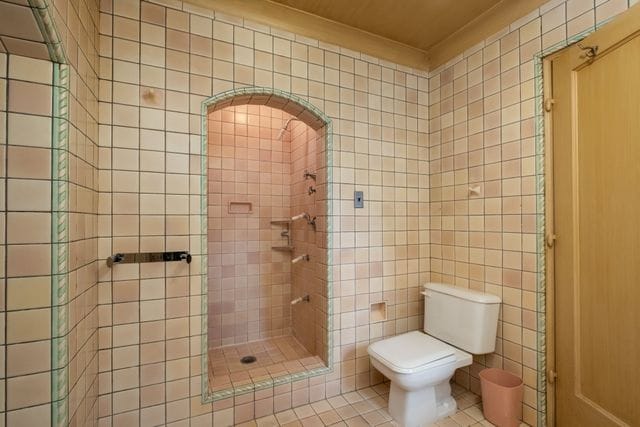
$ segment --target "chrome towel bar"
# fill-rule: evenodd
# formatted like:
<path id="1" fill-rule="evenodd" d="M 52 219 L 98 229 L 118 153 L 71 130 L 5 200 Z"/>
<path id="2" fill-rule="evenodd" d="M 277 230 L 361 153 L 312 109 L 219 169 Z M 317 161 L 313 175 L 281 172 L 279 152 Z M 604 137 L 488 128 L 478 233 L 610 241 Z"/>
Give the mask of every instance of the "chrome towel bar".
<path id="1" fill-rule="evenodd" d="M 106 262 L 109 267 L 111 267 L 115 264 L 137 263 L 158 262 L 185 261 L 189 264 L 192 260 L 192 256 L 186 251 L 179 251 L 175 252 L 159 252 L 137 253 L 117 253 L 107 258 Z"/>

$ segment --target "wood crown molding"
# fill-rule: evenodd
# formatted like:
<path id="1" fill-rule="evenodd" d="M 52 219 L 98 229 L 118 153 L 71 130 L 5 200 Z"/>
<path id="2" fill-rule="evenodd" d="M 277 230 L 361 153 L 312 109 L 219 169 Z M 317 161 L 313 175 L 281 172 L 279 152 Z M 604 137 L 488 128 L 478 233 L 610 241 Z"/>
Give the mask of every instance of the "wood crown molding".
<path id="1" fill-rule="evenodd" d="M 339 46 L 385 60 L 417 69 L 426 71 L 434 69 L 478 43 L 491 36 L 542 5 L 549 0 L 503 0 L 455 32 L 426 51 L 362 30 L 269 0 L 185 0 L 185 2 L 205 9 L 217 11 L 264 24 L 296 34 Z"/>
<path id="2" fill-rule="evenodd" d="M 252 0 L 186 0 L 186 2 L 202 8 L 217 11 L 231 15 L 240 17 L 324 42 L 332 44 L 395 63 L 421 70 L 428 70 L 427 52 L 350 26 L 280 4 L 265 0 L 260 1 Z"/>
<path id="3" fill-rule="evenodd" d="M 548 2 L 548 0 L 503 0 L 451 35 L 430 48 L 428 52 L 428 60 L 431 70 L 445 63 L 449 60 L 506 27 L 518 19 L 526 15 L 542 5 Z"/>

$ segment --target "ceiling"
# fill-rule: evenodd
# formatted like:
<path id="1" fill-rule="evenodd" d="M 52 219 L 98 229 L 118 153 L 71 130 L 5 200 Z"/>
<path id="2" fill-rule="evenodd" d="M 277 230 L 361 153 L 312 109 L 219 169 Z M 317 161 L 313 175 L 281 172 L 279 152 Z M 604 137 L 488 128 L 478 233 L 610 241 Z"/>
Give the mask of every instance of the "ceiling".
<path id="1" fill-rule="evenodd" d="M 539 6 L 547 0 L 184 0 L 195 5 L 256 21 L 300 35 L 312 38 L 393 62 L 424 70 L 432 69 L 499 30 Z M 38 26 L 37 17 L 29 6 L 29 0 L 0 0 L 0 52 L 7 52 L 44 59 L 49 57 L 47 46 Z"/>
<path id="2" fill-rule="evenodd" d="M 549 0 L 183 0 L 196 6 L 243 18 L 295 34 L 421 70 L 429 70 L 441 65 L 462 52 L 501 30 L 518 19 L 533 11 Z"/>
<path id="3" fill-rule="evenodd" d="M 424 51 L 428 50 L 500 2 L 500 0 L 271 0 L 271 1 L 387 38 Z"/>

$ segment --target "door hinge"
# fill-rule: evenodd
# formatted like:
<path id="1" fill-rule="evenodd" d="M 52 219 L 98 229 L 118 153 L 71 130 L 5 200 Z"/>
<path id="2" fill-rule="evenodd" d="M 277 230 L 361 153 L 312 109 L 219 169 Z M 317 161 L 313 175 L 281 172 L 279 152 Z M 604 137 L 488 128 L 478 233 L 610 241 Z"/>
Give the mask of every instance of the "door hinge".
<path id="1" fill-rule="evenodd" d="M 551 384 L 555 383 L 556 380 L 558 375 L 557 376 L 557 372 L 553 370 L 549 370 L 547 373 L 547 381 Z"/>
<path id="2" fill-rule="evenodd" d="M 555 105 L 555 100 L 552 98 L 548 98 L 544 100 L 544 109 L 546 112 L 550 112 L 552 110 L 554 103 Z"/>
<path id="3" fill-rule="evenodd" d="M 552 248 L 554 245 L 557 238 L 558 237 L 554 234 L 547 234 L 546 239 L 545 238 L 547 247 Z"/>

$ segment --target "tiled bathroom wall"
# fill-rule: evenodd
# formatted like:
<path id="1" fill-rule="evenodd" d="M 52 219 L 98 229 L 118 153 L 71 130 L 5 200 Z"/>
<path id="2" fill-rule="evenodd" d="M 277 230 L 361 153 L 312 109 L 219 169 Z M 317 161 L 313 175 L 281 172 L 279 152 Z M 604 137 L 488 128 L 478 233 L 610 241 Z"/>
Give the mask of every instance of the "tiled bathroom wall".
<path id="1" fill-rule="evenodd" d="M 2 395 L 3 424 L 13 425 L 86 424 L 96 417 L 95 405 L 97 393 L 97 329 L 95 257 L 97 253 L 95 240 L 97 196 L 93 189 L 97 179 L 95 168 L 97 159 L 97 110 L 91 110 L 90 98 L 97 99 L 97 78 L 93 72 L 93 88 L 84 84 L 91 74 L 91 68 L 85 68 L 81 77 L 76 72 L 78 64 L 88 65 L 86 57 L 62 68 L 50 62 L 12 55 L 2 55 L 0 62 L 1 76 L 1 127 L 3 183 L 2 243 L 7 262 L 2 274 L 2 307 L 6 333 L 2 339 L 3 378 Z M 62 243 L 65 262 L 52 261 L 52 242 L 59 242 L 58 226 L 65 234 Z M 62 204 L 53 204 L 53 192 L 64 197 L 64 219 L 59 215 Z M 61 94 L 72 114 L 65 114 L 55 102 Z M 57 292 L 57 284 L 64 284 L 64 294 Z M 74 46 L 70 37 L 67 48 L 72 51 Z M 76 9 L 70 8 L 67 16 L 73 16 Z M 73 85 L 67 85 L 69 78 L 74 78 Z"/>
<path id="2" fill-rule="evenodd" d="M 50 102 L 52 91 L 52 64 L 44 61 L 11 55 L 2 55 L 0 62 L 2 77 L 2 126 L 1 137 L 3 158 L 2 165 L 2 229 L 2 251 L 7 257 L 2 269 L 2 319 L 6 329 L 2 336 L 2 372 L 2 411 L 6 411 L 6 423 L 49 419 L 51 354 L 51 312 L 50 271 L 51 215 L 50 210 L 51 136 L 50 131 L 52 111 Z"/>
<path id="3" fill-rule="evenodd" d="M 326 272 L 322 260 L 326 245 L 323 241 L 323 234 L 318 232 L 326 217 L 326 167 L 321 167 L 325 163 L 323 159 L 325 141 L 323 128 L 316 131 L 301 121 L 292 121 L 289 126 L 289 135 L 291 154 L 291 216 L 306 213 L 312 218 L 317 218 L 315 227 L 302 220 L 291 224 L 291 241 L 294 248 L 294 256 L 309 255 L 309 261 L 295 263 L 292 268 L 292 299 L 309 295 L 309 303 L 301 302 L 291 307 L 293 335 L 302 343 L 309 353 L 326 358 L 327 298 L 326 288 L 327 284 Z M 304 174 L 307 173 L 314 174 L 316 179 Z"/>
<path id="4" fill-rule="evenodd" d="M 291 330 L 291 318 L 289 306 L 291 291 L 291 257 L 289 252 L 272 250 L 272 246 L 287 246 L 287 238 L 279 234 L 288 227 L 271 225 L 271 220 L 285 220 L 290 218 L 290 144 L 283 134 L 277 138 L 290 115 L 280 110 L 266 106 L 246 105 L 215 110 L 208 115 L 208 284 L 208 346 L 211 348 L 289 334 Z"/>
<path id="5" fill-rule="evenodd" d="M 98 227 L 98 58 L 98 0 L 68 1 L 55 1 L 50 12 L 56 25 L 56 33 L 63 43 L 66 64 L 54 66 L 54 81 L 56 85 L 53 101 L 54 117 L 51 134 L 54 142 L 52 185 L 53 234 L 56 241 L 52 272 L 53 302 L 52 330 L 57 339 L 53 340 L 55 374 L 52 378 L 52 384 L 59 400 L 54 402 L 53 423 L 57 425 L 95 425 L 97 416 L 98 375 L 98 287 L 97 283 Z"/>
<path id="6" fill-rule="evenodd" d="M 195 258 L 188 268 L 184 263 L 120 265 L 110 271 L 100 264 L 100 424 L 139 423 L 160 424 L 183 420 L 228 425 L 382 381 L 382 377 L 371 369 L 366 349 L 370 340 L 418 328 L 423 320 L 419 286 L 429 277 L 428 211 L 427 80 L 424 73 L 247 21 L 172 1 L 162 4 L 121 0 L 101 3 L 100 186 L 100 260 L 115 252 L 189 249 Z M 202 382 L 199 343 L 205 334 L 200 329 L 201 304 L 199 258 L 199 206 L 201 102 L 216 93 L 248 85 L 270 87 L 291 92 L 308 100 L 333 119 L 333 233 L 334 257 L 330 260 L 334 297 L 332 305 L 334 373 L 210 403 L 201 404 Z M 388 303 L 388 319 L 370 323 L 369 303 L 384 301 Z M 365 192 L 365 209 L 353 210 L 353 192 L 356 188 Z"/>
<path id="7" fill-rule="evenodd" d="M 365 347 L 373 340 L 422 327 L 421 284 L 431 279 L 499 294 L 504 300 L 497 353 L 476 359 L 472 367 L 457 373 L 455 381 L 478 392 L 478 371 L 484 366 L 501 366 L 525 379 L 525 422 L 536 425 L 541 419 L 537 400 L 539 363 L 537 229 L 540 190 L 535 142 L 542 129 L 535 119 L 535 56 L 609 19 L 628 7 L 630 1 L 553 0 L 426 76 L 420 72 L 238 18 L 172 1 L 104 0 L 99 7 L 95 1 L 57 2 L 53 13 L 68 62 L 65 66 L 0 53 L 0 141 L 6 161 L 1 162 L 6 205 L 1 207 L 0 248 L 7 256 L 0 309 L 7 333 L 0 341 L 2 409 L 7 424 L 62 424 L 83 425 L 158 424 L 185 421 L 230 425 L 381 382 L 382 375 L 371 369 Z M 321 231 L 327 220 L 320 214 L 329 186 L 333 193 L 332 232 L 333 257 L 326 261 L 318 252 L 326 240 L 302 222 L 293 225 L 294 246 L 323 262 L 297 265 L 292 270 L 303 285 L 286 297 L 270 259 L 270 294 L 257 301 L 281 301 L 282 312 L 265 314 L 268 334 L 283 330 L 287 301 L 299 293 L 319 293 L 312 311 L 293 309 L 293 333 L 320 354 L 327 313 L 331 313 L 334 372 L 202 405 L 201 344 L 208 331 L 201 330 L 202 303 L 200 262 L 201 222 L 201 102 L 216 93 L 245 86 L 272 87 L 296 94 L 319 108 L 333 120 L 331 178 L 325 173 L 323 135 L 292 121 L 285 136 L 291 144 L 291 170 L 281 170 L 281 189 L 270 184 L 270 204 L 289 190 L 292 204 L 280 213 L 284 218 L 303 209 L 318 216 Z M 116 252 L 140 252 L 190 249 L 195 262 L 106 266 L 104 259 Z M 236 330 L 242 317 L 233 317 L 233 339 L 260 337 L 261 315 L 255 323 Z M 333 299 L 324 302 L 322 293 L 325 261 L 330 265 Z M 267 239 L 281 239 L 278 227 L 267 226 L 261 214 L 256 230 Z M 316 168 L 316 194 L 307 195 L 311 180 L 302 181 L 301 171 Z M 369 304 L 385 302 L 387 319 L 370 318 Z M 353 209 L 353 190 L 364 190 L 364 209 Z M 222 295 L 209 295 L 209 305 L 227 301 Z M 50 389 L 53 368 L 55 402 L 52 412 Z M 52 246 L 63 257 L 51 263 Z"/>
<path id="8" fill-rule="evenodd" d="M 538 327 L 539 296 L 537 252 L 543 249 L 537 243 L 538 217 L 544 213 L 538 202 L 542 189 L 535 163 L 543 161 L 536 143 L 543 131 L 540 120 L 536 120 L 536 66 L 536 56 L 562 47 L 576 35 L 588 31 L 626 9 L 627 0 L 592 1 L 588 0 L 553 0 L 514 23 L 431 73 L 429 81 L 430 171 L 431 194 L 430 217 L 431 279 L 495 293 L 503 298 L 497 353 L 474 359 L 474 366 L 456 373 L 457 382 L 479 393 L 478 372 L 485 366 L 500 367 L 523 377 L 525 384 L 524 421 L 535 426 L 539 418 L 538 393 Z"/>
<path id="9" fill-rule="evenodd" d="M 2 234 L 3 252 L 7 255 L 6 271 L 2 275 L 3 317 L 7 332 L 2 339 L 3 378 L 2 383 L 2 410 L 7 412 L 3 422 L 9 425 L 47 425 L 58 422 L 57 413 L 63 420 L 83 425 L 95 416 L 96 389 L 97 385 L 96 368 L 97 319 L 96 303 L 92 303 L 91 291 L 95 292 L 96 275 L 89 265 L 95 261 L 96 249 L 88 241 L 95 232 L 95 214 L 91 220 L 91 210 L 97 208 L 97 199 L 91 197 L 91 188 L 97 176 L 91 172 L 97 158 L 97 151 L 91 149 L 91 141 L 97 141 L 97 115 L 93 110 L 93 129 L 87 100 L 91 95 L 77 93 L 84 81 L 80 78 L 66 95 L 73 114 L 64 124 L 67 133 L 65 140 L 74 144 L 60 149 L 58 134 L 54 133 L 55 126 L 61 122 L 58 108 L 52 102 L 54 93 L 61 93 L 59 70 L 51 62 L 12 55 L 2 55 L 0 62 L 2 80 L 0 97 L 2 154 L 3 197 Z M 52 206 L 52 191 L 56 191 L 59 182 L 64 182 L 69 199 L 65 210 L 71 213 L 71 221 L 60 225 L 69 232 L 65 245 L 70 251 L 69 263 L 62 266 L 52 262 L 52 234 L 52 225 L 56 226 L 58 206 Z M 64 407 L 62 411 L 52 411 L 52 376 L 53 372 L 62 372 L 61 381 L 53 384 L 60 401 L 53 402 L 54 407 Z M 62 275 L 67 288 L 64 296 L 59 295 L 53 288 Z M 63 156 L 70 168 L 61 172 L 55 159 Z"/>

